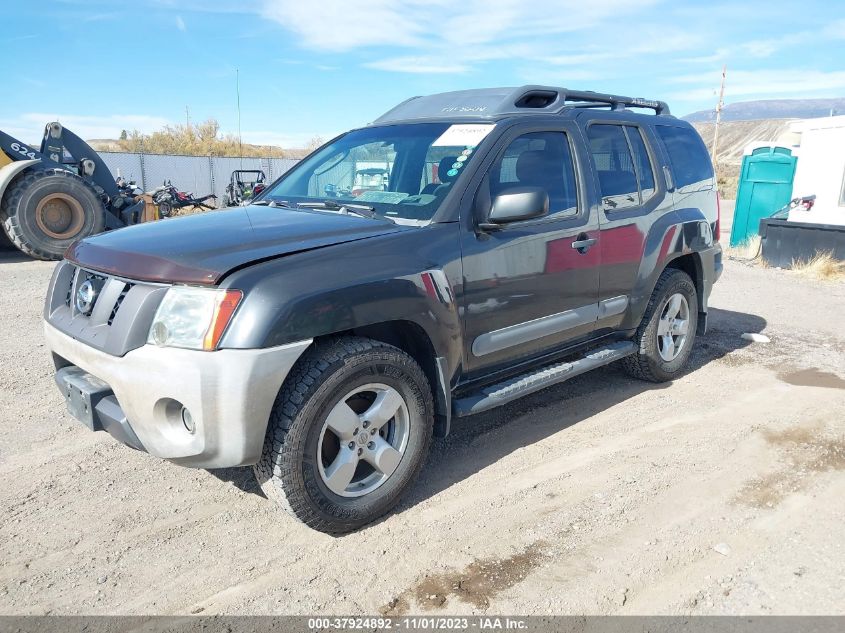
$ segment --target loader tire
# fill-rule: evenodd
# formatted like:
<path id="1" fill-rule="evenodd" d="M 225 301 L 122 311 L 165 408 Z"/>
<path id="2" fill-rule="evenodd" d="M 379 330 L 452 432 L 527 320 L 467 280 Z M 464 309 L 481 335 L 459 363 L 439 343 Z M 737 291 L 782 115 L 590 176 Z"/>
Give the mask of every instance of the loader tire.
<path id="1" fill-rule="evenodd" d="M 35 258 L 45 260 L 58 260 L 74 241 L 103 231 L 105 226 L 105 210 L 101 201 L 91 186 L 78 175 L 63 169 L 31 169 L 18 176 L 7 189 L 0 205 L 0 220 L 7 235 L 19 250 Z"/>
<path id="2" fill-rule="evenodd" d="M 12 250 L 16 250 L 14 245 L 10 239 L 9 239 L 1 225 L 0 226 L 0 252 L 5 251 Z"/>

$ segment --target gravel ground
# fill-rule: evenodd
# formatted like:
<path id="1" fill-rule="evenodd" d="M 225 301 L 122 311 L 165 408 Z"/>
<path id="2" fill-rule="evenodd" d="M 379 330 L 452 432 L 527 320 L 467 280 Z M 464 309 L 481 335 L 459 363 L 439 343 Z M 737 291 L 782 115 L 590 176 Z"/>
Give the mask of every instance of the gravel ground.
<path id="1" fill-rule="evenodd" d="M 599 370 L 494 412 L 463 420 L 450 438 L 436 442 L 425 472 L 397 511 L 365 530 L 338 539 L 317 533 L 289 519 L 262 497 L 249 469 L 202 471 L 184 469 L 117 445 L 108 435 L 90 433 L 65 413 L 43 341 L 40 322 L 41 303 L 52 266 L 6 253 L 0 260 L 0 613 L 29 614 L 345 613 L 674 614 L 845 614 L 845 359 L 845 288 L 840 284 L 807 282 L 788 273 L 729 262 L 712 298 L 711 332 L 698 340 L 690 372 L 672 384 L 656 386 L 629 379 L 614 366 Z M 742 332 L 764 332 L 772 341 L 766 345 L 741 339 Z"/>

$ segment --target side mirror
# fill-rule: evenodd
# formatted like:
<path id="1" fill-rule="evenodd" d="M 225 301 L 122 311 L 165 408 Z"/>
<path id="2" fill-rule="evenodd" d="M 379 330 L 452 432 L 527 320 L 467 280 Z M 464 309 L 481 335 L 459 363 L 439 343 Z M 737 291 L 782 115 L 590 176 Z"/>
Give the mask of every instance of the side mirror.
<path id="1" fill-rule="evenodd" d="M 549 197 L 545 189 L 540 187 L 515 187 L 506 190 L 496 196 L 493 200 L 491 209 L 486 221 L 479 226 L 484 229 L 495 229 L 504 224 L 536 218 L 547 215 L 549 211 Z"/>

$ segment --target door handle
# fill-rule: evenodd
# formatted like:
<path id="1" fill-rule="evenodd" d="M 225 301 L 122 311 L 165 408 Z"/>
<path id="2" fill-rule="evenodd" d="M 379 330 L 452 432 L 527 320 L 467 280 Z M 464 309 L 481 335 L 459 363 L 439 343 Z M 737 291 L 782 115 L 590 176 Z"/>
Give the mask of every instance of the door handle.
<path id="1" fill-rule="evenodd" d="M 590 238 L 586 233 L 582 233 L 571 243 L 571 247 L 577 251 L 582 254 L 586 253 L 597 241 L 597 238 Z"/>

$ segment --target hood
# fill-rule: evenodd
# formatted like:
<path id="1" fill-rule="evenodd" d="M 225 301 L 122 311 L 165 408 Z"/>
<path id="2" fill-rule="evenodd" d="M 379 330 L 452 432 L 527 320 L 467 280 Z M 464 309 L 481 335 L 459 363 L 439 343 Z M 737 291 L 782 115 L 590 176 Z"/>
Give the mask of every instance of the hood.
<path id="1" fill-rule="evenodd" d="M 248 206 L 142 224 L 98 235 L 75 243 L 66 251 L 65 258 L 82 267 L 131 279 L 156 282 L 171 282 L 212 285 L 218 283 L 228 272 L 254 262 L 399 231 L 400 227 L 386 220 L 312 210 L 295 210 L 278 207 Z"/>

